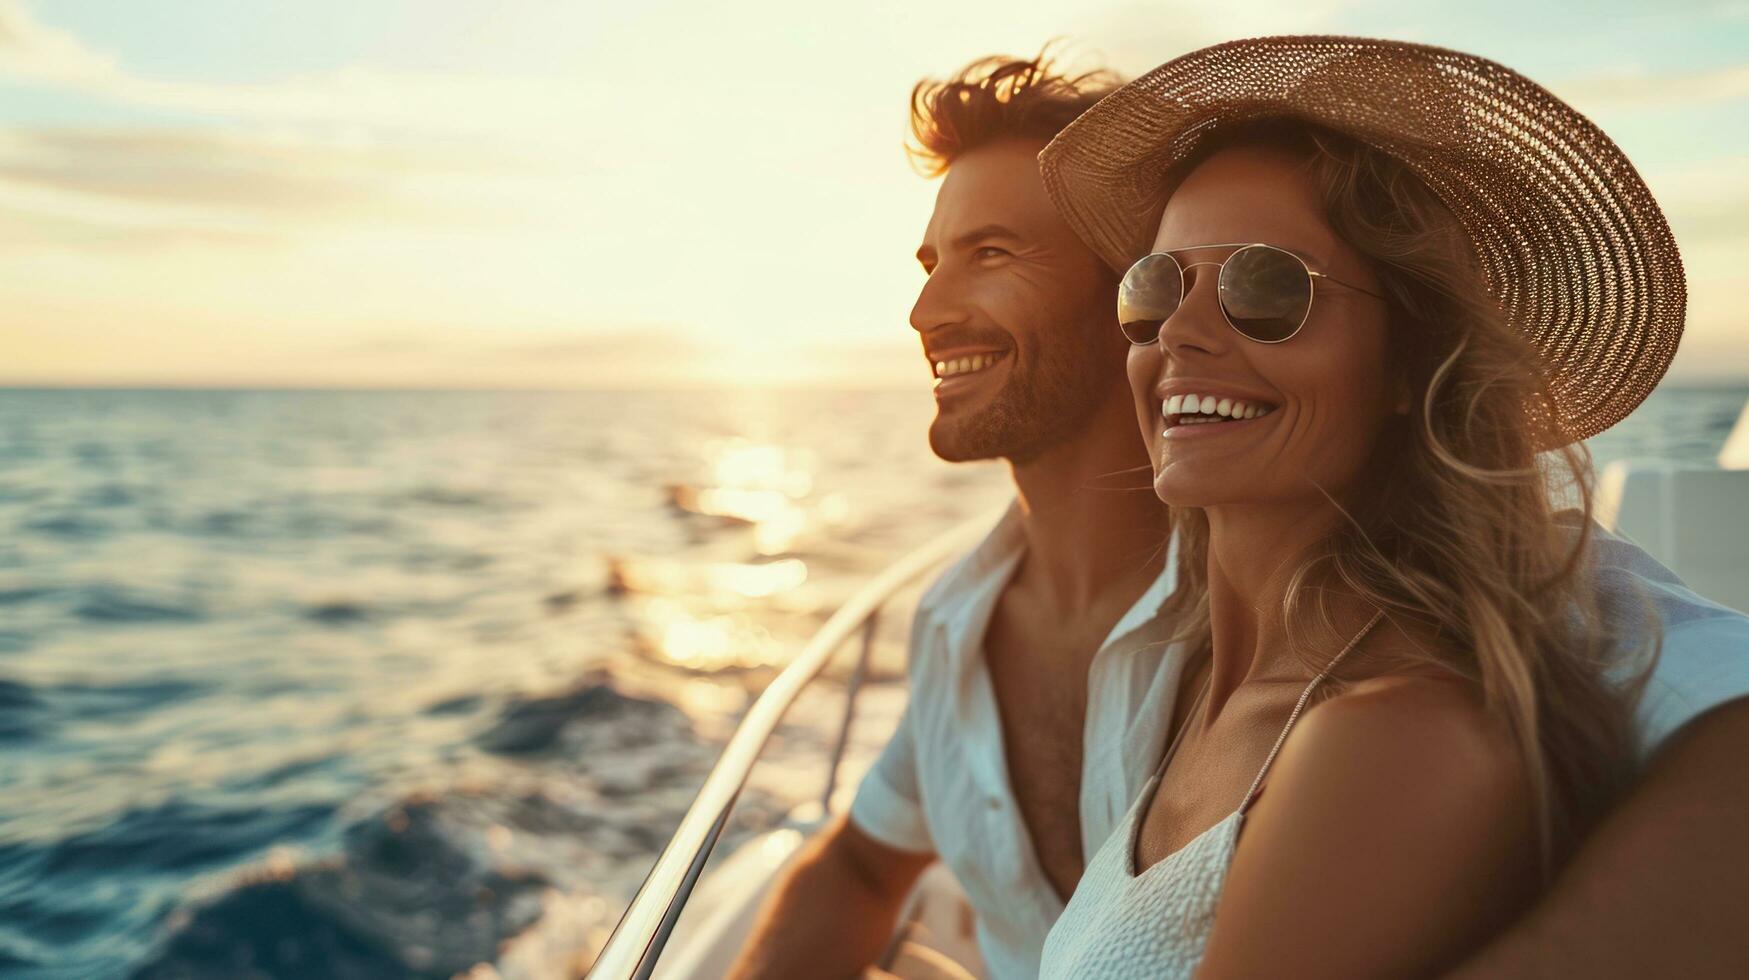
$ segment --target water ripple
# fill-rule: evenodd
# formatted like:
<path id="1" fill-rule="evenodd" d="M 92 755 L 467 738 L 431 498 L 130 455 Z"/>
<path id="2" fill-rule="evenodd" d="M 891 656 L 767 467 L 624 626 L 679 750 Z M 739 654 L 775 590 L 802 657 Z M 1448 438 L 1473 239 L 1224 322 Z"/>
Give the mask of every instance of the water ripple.
<path id="1" fill-rule="evenodd" d="M 79 619 L 88 623 L 126 625 L 160 623 L 183 623 L 199 621 L 205 616 L 201 609 L 124 587 L 104 585 L 88 587 L 79 591 L 79 598 L 73 608 L 73 614 Z"/>
<path id="2" fill-rule="evenodd" d="M 72 873 L 114 875 L 127 869 L 162 871 L 187 871 L 234 862 L 239 855 L 259 851 L 276 842 L 303 838 L 319 830 L 333 814 L 332 806 L 309 805 L 280 808 L 220 808 L 174 800 L 155 807 L 129 810 L 108 825 L 63 839 L 46 850 L 42 866 L 44 874 L 61 875 Z"/>
<path id="3" fill-rule="evenodd" d="M 553 894 L 581 902 L 586 929 L 605 929 L 639 882 L 763 677 L 871 570 L 1009 493 L 1001 466 L 945 466 L 928 453 L 926 392 L 747 392 L 713 394 L 705 412 L 696 393 L 483 393 L 0 391 L 0 803 L 0 975 L 146 978 L 439 977 L 494 957 L 529 930 Z M 1596 444 L 1599 457 L 1645 454 L 1707 459 L 1749 392 L 1662 392 Z M 818 783 L 797 775 L 821 760 L 840 701 L 831 690 L 764 787 L 749 785 L 736 825 L 769 826 Z M 895 616 L 878 647 L 899 659 L 905 623 Z M 574 961 L 522 976 L 575 974 Z M 723 671 L 751 650 L 761 666 Z"/>

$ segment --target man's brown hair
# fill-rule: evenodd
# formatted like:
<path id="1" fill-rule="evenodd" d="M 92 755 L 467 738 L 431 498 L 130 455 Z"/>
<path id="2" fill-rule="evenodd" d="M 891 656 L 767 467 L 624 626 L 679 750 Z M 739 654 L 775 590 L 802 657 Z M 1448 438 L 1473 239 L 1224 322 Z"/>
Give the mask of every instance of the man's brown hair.
<path id="1" fill-rule="evenodd" d="M 924 79 L 913 88 L 911 100 L 911 143 L 906 147 L 914 166 L 929 176 L 940 176 L 964 153 L 987 144 L 1010 138 L 1049 140 L 1080 115 L 1121 84 L 1122 79 L 1108 71 L 1098 70 L 1072 75 L 1059 71 L 1047 48 L 1029 61 L 999 55 L 978 59 L 947 80 Z"/>

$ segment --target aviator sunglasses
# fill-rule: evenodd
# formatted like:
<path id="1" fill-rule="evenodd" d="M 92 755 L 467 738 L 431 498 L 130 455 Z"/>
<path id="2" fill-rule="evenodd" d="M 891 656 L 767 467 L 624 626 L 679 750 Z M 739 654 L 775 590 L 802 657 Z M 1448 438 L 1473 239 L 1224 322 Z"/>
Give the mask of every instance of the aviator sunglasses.
<path id="1" fill-rule="evenodd" d="M 1281 343 L 1295 336 L 1308 318 L 1314 291 L 1313 279 L 1325 280 L 1383 300 L 1379 294 L 1314 271 L 1298 255 L 1276 246 L 1258 243 L 1197 246 L 1182 251 L 1232 247 L 1237 249 L 1221 262 L 1195 262 L 1183 265 L 1170 253 L 1158 252 L 1145 256 L 1129 267 L 1118 288 L 1118 313 L 1120 328 L 1131 344 L 1139 346 L 1157 343 L 1163 323 L 1178 310 L 1185 296 L 1185 269 L 1201 266 L 1218 266 L 1218 301 L 1225 319 L 1234 330 L 1251 340 L 1269 344 Z"/>

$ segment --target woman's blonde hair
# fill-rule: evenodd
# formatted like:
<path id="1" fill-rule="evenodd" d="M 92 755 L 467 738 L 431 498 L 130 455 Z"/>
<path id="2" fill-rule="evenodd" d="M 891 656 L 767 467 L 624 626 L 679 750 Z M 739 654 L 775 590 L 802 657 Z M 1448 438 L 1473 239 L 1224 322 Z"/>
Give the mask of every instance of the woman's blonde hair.
<path id="1" fill-rule="evenodd" d="M 1339 641 L 1325 585 L 1337 585 L 1441 642 L 1408 661 L 1454 671 L 1478 685 L 1486 710 L 1510 730 L 1529 776 L 1545 874 L 1561 862 L 1625 784 L 1636 756 L 1630 715 L 1639 680 L 1621 671 L 1646 638 L 1611 636 L 1602 616 L 1590 560 L 1592 484 L 1590 454 L 1560 434 L 1539 357 L 1489 295 L 1464 228 L 1432 191 L 1399 160 L 1347 137 L 1291 120 L 1251 124 L 1216 137 L 1174 172 L 1180 178 L 1215 151 L 1240 144 L 1273 146 L 1300 157 L 1323 198 L 1327 220 L 1341 238 L 1371 263 L 1389 305 L 1388 363 L 1415 396 L 1413 409 L 1389 423 L 1353 496 L 1338 503 L 1346 518 L 1293 572 L 1281 614 L 1309 664 L 1321 666 Z M 1176 640 L 1206 646 L 1209 640 L 1207 521 L 1201 509 L 1173 507 L 1181 584 L 1165 612 L 1180 628 Z M 1570 497 L 1578 515 L 1560 515 L 1555 500 Z"/>

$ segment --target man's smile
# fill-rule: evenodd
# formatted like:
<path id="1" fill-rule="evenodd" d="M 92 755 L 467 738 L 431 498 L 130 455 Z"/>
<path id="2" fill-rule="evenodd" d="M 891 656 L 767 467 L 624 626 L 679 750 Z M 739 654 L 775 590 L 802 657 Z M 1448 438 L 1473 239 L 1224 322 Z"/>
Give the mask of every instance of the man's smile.
<path id="1" fill-rule="evenodd" d="M 992 352 L 959 356 L 934 362 L 933 369 L 936 378 L 943 379 L 982 371 L 992 366 L 1005 356 L 1005 352 Z"/>
<path id="2" fill-rule="evenodd" d="M 960 348 L 927 352 L 935 381 L 935 394 L 939 400 L 967 393 L 982 385 L 986 378 L 1002 372 L 993 370 L 1009 360 L 1010 350 L 997 348 Z"/>

